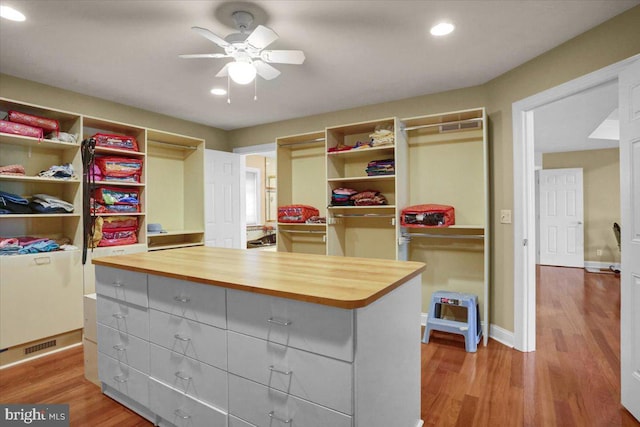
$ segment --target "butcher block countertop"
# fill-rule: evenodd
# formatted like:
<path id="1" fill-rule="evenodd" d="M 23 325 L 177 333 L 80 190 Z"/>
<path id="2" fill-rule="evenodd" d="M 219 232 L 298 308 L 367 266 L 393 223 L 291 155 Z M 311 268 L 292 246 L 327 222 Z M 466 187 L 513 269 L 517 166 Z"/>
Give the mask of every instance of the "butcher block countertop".
<path id="1" fill-rule="evenodd" d="M 93 264 L 174 278 L 194 282 L 348 309 L 365 307 L 422 272 L 425 268 L 424 263 L 374 259 L 273 252 L 204 247 L 191 247 L 178 249 L 105 257 L 93 259 Z"/>

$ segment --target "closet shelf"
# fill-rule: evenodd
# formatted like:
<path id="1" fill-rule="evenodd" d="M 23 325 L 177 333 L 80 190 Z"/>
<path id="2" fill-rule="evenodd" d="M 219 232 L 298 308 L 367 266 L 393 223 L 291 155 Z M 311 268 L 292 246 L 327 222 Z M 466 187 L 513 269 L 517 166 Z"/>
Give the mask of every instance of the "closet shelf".
<path id="1" fill-rule="evenodd" d="M 327 225 L 323 223 L 288 223 L 278 222 L 277 225 L 279 227 L 310 227 L 323 228 Z"/>
<path id="2" fill-rule="evenodd" d="M 377 175 L 375 176 L 363 176 L 355 177 L 333 178 L 329 178 L 327 182 L 366 182 L 387 181 L 391 181 L 395 180 L 395 175 Z"/>
<path id="3" fill-rule="evenodd" d="M 164 244 L 154 244 L 148 245 L 148 251 L 154 251 L 179 248 L 199 246 L 204 246 L 204 242 L 196 242 L 194 243 L 186 243 Z"/>
<path id="4" fill-rule="evenodd" d="M 147 236 L 149 237 L 168 236 L 175 236 L 184 235 L 199 234 L 204 233 L 204 230 L 167 230 L 164 232 L 160 232 L 162 233 L 157 232 L 155 233 L 147 232 Z"/>
<path id="5" fill-rule="evenodd" d="M 31 219 L 52 218 L 70 218 L 79 217 L 82 215 L 79 213 L 62 213 L 58 214 L 6 214 L 0 215 L 0 219 L 10 219 L 23 218 L 21 219 L 27 218 Z"/>
<path id="6" fill-rule="evenodd" d="M 145 216 L 145 212 L 135 212 L 131 213 L 125 212 L 121 212 L 123 213 L 91 213 L 91 216 L 100 216 L 104 217 L 111 216 Z"/>
<path id="7" fill-rule="evenodd" d="M 391 155 L 394 153 L 395 145 L 386 145 L 375 147 L 354 149 L 343 151 L 327 152 L 327 156 L 332 157 L 352 157 L 377 155 Z"/>
<path id="8" fill-rule="evenodd" d="M 371 205 L 369 206 L 328 206 L 329 211 L 330 210 L 356 210 L 381 209 L 394 209 L 397 207 L 394 205 Z"/>
<path id="9" fill-rule="evenodd" d="M 92 184 L 96 185 L 105 186 L 120 186 L 139 187 L 143 187 L 146 185 L 143 183 L 134 182 L 120 181 L 96 181 Z"/>
<path id="10" fill-rule="evenodd" d="M 46 178 L 35 176 L 6 175 L 0 174 L 0 181 L 19 182 L 45 183 L 66 184 L 78 184 L 82 182 L 78 179 L 66 179 Z"/>
<path id="11" fill-rule="evenodd" d="M 45 149 L 49 150 L 53 149 L 58 150 L 78 150 L 81 144 L 55 141 L 24 136 L 0 133 L 0 142 L 4 144 L 17 145 L 22 147 L 37 148 Z"/>

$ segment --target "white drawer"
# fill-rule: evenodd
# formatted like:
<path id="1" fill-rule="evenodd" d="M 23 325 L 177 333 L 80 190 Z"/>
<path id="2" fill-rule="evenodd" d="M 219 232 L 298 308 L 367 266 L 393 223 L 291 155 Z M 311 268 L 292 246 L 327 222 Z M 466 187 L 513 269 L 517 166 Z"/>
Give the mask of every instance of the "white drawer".
<path id="1" fill-rule="evenodd" d="M 252 424 L 250 424 L 238 418 L 231 415 L 229 415 L 228 420 L 228 427 L 257 427 Z"/>
<path id="2" fill-rule="evenodd" d="M 102 353 L 98 352 L 98 373 L 100 381 L 108 385 L 144 406 L 149 406 L 148 375 L 145 374 Z"/>
<path id="3" fill-rule="evenodd" d="M 154 344 L 150 344 L 150 376 L 205 403 L 209 404 L 226 411 L 228 400 L 228 384 L 226 371 L 213 367 L 207 364 L 169 350 Z"/>
<path id="4" fill-rule="evenodd" d="M 241 291 L 227 290 L 227 306 L 228 328 L 231 330 L 285 345 L 344 360 L 349 362 L 353 361 L 353 311 L 349 310 Z"/>
<path id="5" fill-rule="evenodd" d="M 273 388 L 331 408 L 347 414 L 353 414 L 352 397 L 352 367 L 350 363 L 330 358 L 229 331 L 228 336 L 228 345 L 230 357 L 228 363 L 228 370 L 235 374 Z"/>
<path id="6" fill-rule="evenodd" d="M 139 305 L 143 307 L 148 307 L 147 286 L 147 274 L 101 266 L 96 266 L 95 270 L 96 288 L 96 293 L 129 303 Z"/>
<path id="7" fill-rule="evenodd" d="M 148 275 L 149 302 L 150 307 L 179 316 L 221 328 L 226 329 L 226 312 L 225 289 L 219 287 L 201 284 L 159 276 Z"/>
<path id="8" fill-rule="evenodd" d="M 129 334 L 134 335 L 144 340 L 149 340 L 149 318 L 148 309 L 139 306 L 128 304 L 99 295 L 97 296 L 97 322 Z"/>
<path id="9" fill-rule="evenodd" d="M 229 374 L 229 413 L 258 426 L 286 426 L 284 425 L 311 427 L 352 427 L 352 417 L 269 388 L 251 381 Z"/>
<path id="10" fill-rule="evenodd" d="M 227 369 L 227 356 L 226 331 L 215 327 L 153 309 L 150 309 L 150 341 L 176 352 L 225 370 Z"/>
<path id="11" fill-rule="evenodd" d="M 106 326 L 102 324 L 98 324 L 97 332 L 98 338 L 98 351 L 103 353 L 144 373 L 149 374 L 149 342 L 136 337 Z"/>
<path id="12" fill-rule="evenodd" d="M 150 379 L 149 382 L 151 410 L 167 421 L 176 426 L 180 427 L 184 426 L 195 427 L 201 426 L 206 427 L 227 427 L 227 414 L 192 398 L 157 381 Z"/>

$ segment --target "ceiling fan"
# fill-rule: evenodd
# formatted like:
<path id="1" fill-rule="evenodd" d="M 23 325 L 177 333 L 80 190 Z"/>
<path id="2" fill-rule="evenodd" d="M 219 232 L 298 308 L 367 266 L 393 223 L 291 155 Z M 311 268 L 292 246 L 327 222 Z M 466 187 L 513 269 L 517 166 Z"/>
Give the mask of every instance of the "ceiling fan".
<path id="1" fill-rule="evenodd" d="M 254 17 L 251 13 L 244 11 L 236 11 L 231 15 L 239 32 L 231 34 L 223 38 L 218 36 L 207 29 L 195 26 L 191 28 L 196 32 L 224 49 L 225 53 L 195 54 L 187 54 L 179 55 L 180 58 L 234 58 L 228 63 L 216 74 L 216 77 L 227 77 L 239 84 L 247 84 L 253 81 L 257 75 L 267 80 L 274 79 L 282 73 L 269 63 L 294 64 L 302 64 L 306 58 L 301 50 L 267 50 L 263 49 L 278 39 L 278 35 L 272 30 L 260 24 L 248 35 L 248 30 L 253 22 Z"/>

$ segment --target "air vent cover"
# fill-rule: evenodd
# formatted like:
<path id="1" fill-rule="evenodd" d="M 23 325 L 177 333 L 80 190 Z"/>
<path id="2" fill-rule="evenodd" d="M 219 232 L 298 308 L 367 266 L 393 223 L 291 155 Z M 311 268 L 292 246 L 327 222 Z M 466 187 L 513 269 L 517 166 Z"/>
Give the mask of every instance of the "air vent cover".
<path id="1" fill-rule="evenodd" d="M 49 348 L 54 347 L 58 344 L 57 343 L 56 340 L 52 340 L 45 342 L 28 347 L 24 349 L 24 353 L 25 355 L 29 354 Z"/>

